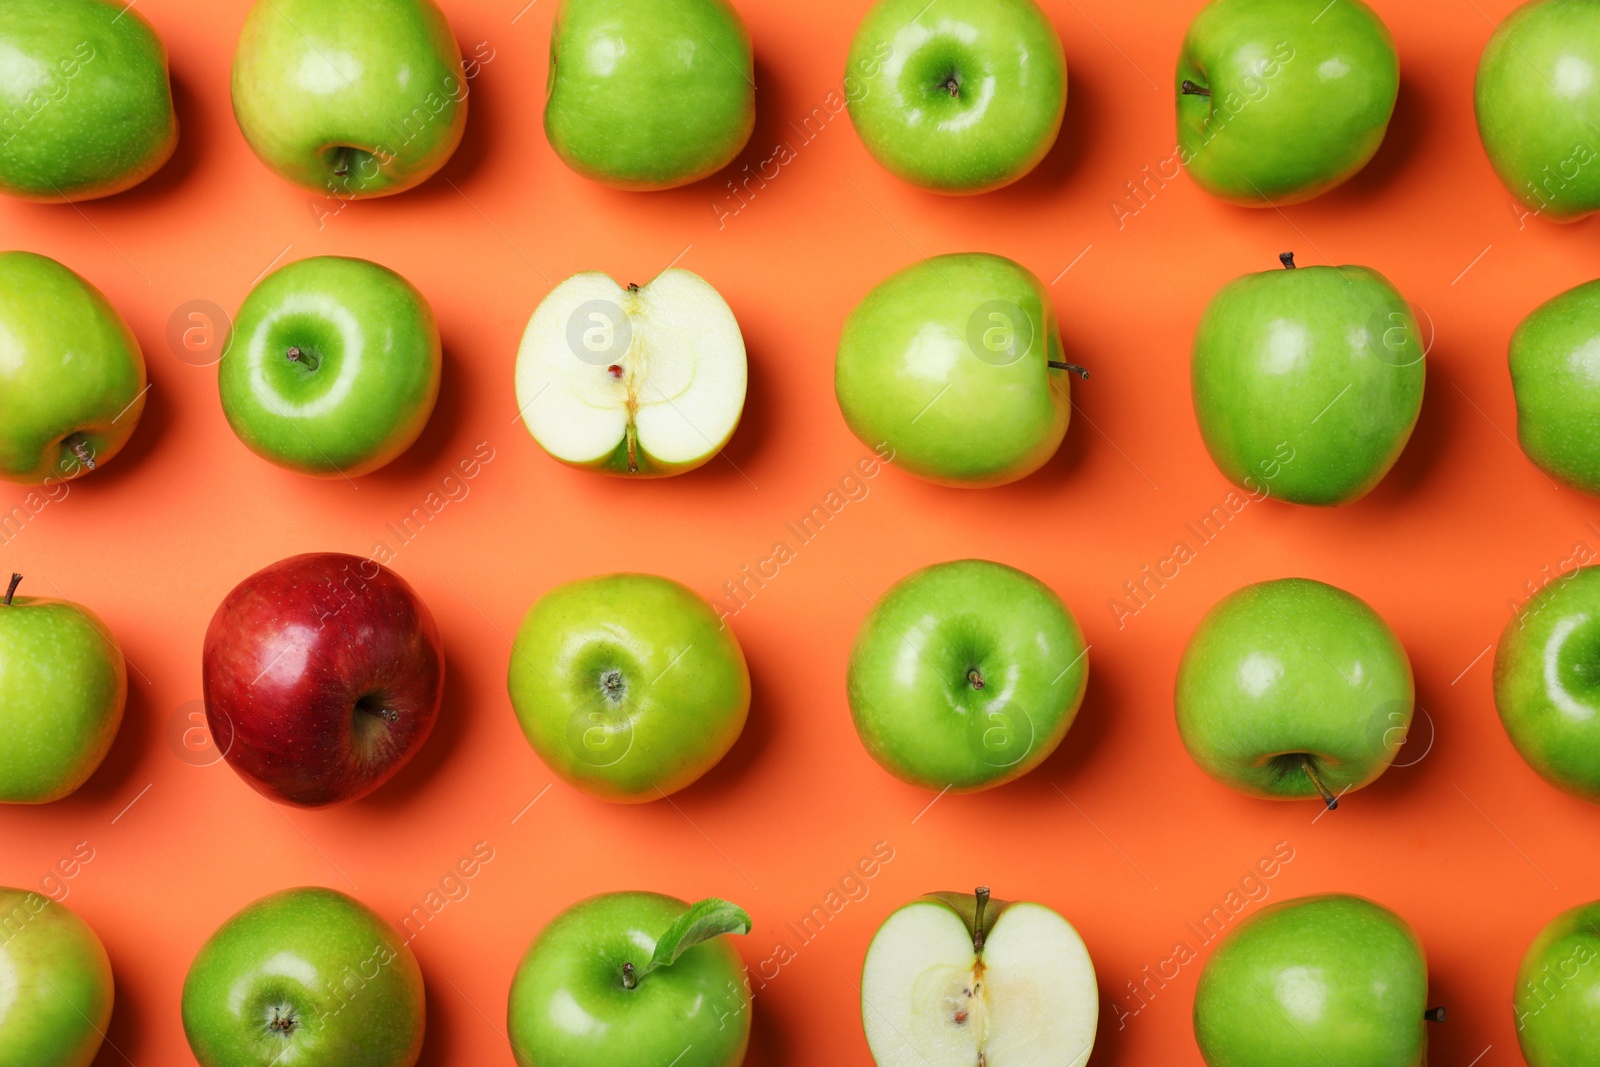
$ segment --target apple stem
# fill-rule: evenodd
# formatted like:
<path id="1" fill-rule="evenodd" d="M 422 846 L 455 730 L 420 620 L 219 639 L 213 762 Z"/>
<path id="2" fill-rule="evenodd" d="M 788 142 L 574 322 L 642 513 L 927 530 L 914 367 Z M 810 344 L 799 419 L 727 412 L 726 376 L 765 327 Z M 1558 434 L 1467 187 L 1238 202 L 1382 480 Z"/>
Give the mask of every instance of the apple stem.
<path id="1" fill-rule="evenodd" d="M 636 976 L 634 964 L 630 962 L 624 962 L 622 970 L 622 984 L 625 989 L 633 989 L 637 987 L 638 981 L 638 977 Z"/>
<path id="2" fill-rule="evenodd" d="M 974 690 L 981 690 L 985 688 L 985 681 L 981 672 L 978 668 L 973 668 L 968 671 L 966 676 L 967 680 Z"/>
<path id="3" fill-rule="evenodd" d="M 985 939 L 984 928 L 984 915 L 990 896 L 990 889 L 986 886 L 978 886 L 974 892 L 976 902 L 973 927 L 973 944 L 975 952 L 982 953 Z"/>
<path id="4" fill-rule="evenodd" d="M 1181 92 L 1185 95 L 1193 95 L 1207 97 L 1212 96 L 1211 92 L 1208 88 L 1201 86 L 1190 80 L 1186 79 L 1181 82 Z"/>
<path id="5" fill-rule="evenodd" d="M 3 603 L 6 606 L 11 606 L 15 592 L 24 577 L 19 573 L 13 573 L 11 577 L 4 596 Z"/>
<path id="6" fill-rule="evenodd" d="M 1302 768 L 1314 786 L 1324 802 L 1328 810 L 1335 810 L 1338 806 L 1338 798 L 1331 793 L 1322 780 L 1315 767 L 1313 760 L 1310 756 L 1303 754 L 1299 757 Z"/>
<path id="7" fill-rule="evenodd" d="M 286 357 L 289 361 L 301 363 L 309 370 L 316 370 L 320 362 L 314 354 L 297 346 L 290 346 L 286 352 Z"/>
<path id="8" fill-rule="evenodd" d="M 1441 1006 L 1429 1009 L 1424 1012 L 1424 1019 L 1429 1022 L 1440 1023 L 1445 1021 L 1447 1013 L 1445 1007 Z"/>
<path id="9" fill-rule="evenodd" d="M 71 450 L 82 465 L 87 469 L 93 471 L 96 467 L 93 452 L 87 441 L 80 437 L 73 444 Z"/>
<path id="10" fill-rule="evenodd" d="M 960 86 L 958 81 L 954 76 L 950 76 L 944 83 L 944 87 L 952 98 L 958 97 L 960 92 Z"/>
<path id="11" fill-rule="evenodd" d="M 1082 379 L 1087 380 L 1090 376 L 1089 370 L 1079 365 L 1063 361 L 1049 360 L 1047 365 L 1053 369 L 1068 371 L 1079 376 Z"/>
<path id="12" fill-rule="evenodd" d="M 1284 252 L 1279 255 L 1280 262 L 1285 269 L 1296 269 L 1296 265 L 1293 252 Z"/>
<path id="13" fill-rule="evenodd" d="M 628 473 L 635 473 L 639 471 L 637 452 L 637 432 L 635 424 L 630 416 L 626 431 Z"/>
<path id="14" fill-rule="evenodd" d="M 334 160 L 335 164 L 333 172 L 336 176 L 343 178 L 350 174 L 351 150 L 349 146 L 341 146 L 335 151 Z"/>

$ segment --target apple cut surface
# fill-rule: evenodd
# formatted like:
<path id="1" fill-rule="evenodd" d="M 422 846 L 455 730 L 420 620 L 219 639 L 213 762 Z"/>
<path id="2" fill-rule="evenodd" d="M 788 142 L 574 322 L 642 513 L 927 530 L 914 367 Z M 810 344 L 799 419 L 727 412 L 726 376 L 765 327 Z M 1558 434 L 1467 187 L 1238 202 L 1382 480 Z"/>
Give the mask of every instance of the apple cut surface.
<path id="1" fill-rule="evenodd" d="M 1048 907 L 1024 902 L 1008 905 L 995 922 L 979 954 L 963 918 L 944 903 L 925 899 L 903 907 L 885 921 L 868 949 L 862 981 L 864 1030 L 877 1067 L 1080 1067 L 1090 1059 L 1098 1018 L 1098 994 L 1093 967 L 1085 946 L 1071 925 Z"/>
<path id="2" fill-rule="evenodd" d="M 738 425 L 746 394 L 747 364 L 743 339 L 731 309 L 713 287 L 692 272 L 670 267 L 644 286 L 621 286 L 601 272 L 578 273 L 558 285 L 535 310 L 520 346 L 516 371 L 517 401 L 524 420 L 539 445 L 557 460 L 575 466 L 623 474 L 662 476 L 686 472 L 706 462 L 722 448 Z"/>

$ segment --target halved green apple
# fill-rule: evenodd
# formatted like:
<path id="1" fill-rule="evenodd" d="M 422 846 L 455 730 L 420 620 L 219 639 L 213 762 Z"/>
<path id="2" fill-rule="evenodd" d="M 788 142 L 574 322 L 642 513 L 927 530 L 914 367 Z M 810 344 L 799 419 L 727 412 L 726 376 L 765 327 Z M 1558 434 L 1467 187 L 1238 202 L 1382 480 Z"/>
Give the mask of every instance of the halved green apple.
<path id="1" fill-rule="evenodd" d="M 879 1067 L 1080 1067 L 1088 1061 L 1096 1033 L 1099 1002 L 1093 964 L 1075 928 L 1052 909 L 1034 903 L 991 900 L 987 887 L 970 894 L 932 893 L 899 908 L 880 926 L 867 951 L 862 980 L 863 1023 L 870 1051 Z"/>
<path id="2" fill-rule="evenodd" d="M 746 394 L 747 360 L 741 332 L 731 309 L 711 285 L 691 271 L 670 267 L 647 284 L 622 286 L 600 271 L 575 274 L 553 289 L 532 315 L 520 346 L 516 369 L 516 392 L 521 415 L 538 444 L 555 459 L 573 466 L 627 475 L 668 476 L 692 470 L 716 455 L 737 428 Z"/>

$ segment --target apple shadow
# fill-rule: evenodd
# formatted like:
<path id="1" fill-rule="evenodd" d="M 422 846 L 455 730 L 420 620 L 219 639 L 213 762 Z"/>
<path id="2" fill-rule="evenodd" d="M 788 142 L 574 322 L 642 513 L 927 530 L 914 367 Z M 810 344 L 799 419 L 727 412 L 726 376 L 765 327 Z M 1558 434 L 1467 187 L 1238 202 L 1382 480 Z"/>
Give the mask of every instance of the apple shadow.
<path id="1" fill-rule="evenodd" d="M 787 1050 L 789 1045 L 775 1016 L 775 1010 L 763 1010 L 759 1004 L 755 1004 L 751 1013 L 751 1033 L 743 1067 L 778 1067 L 792 1061 Z"/>
<path id="2" fill-rule="evenodd" d="M 1106 447 L 1106 438 L 1097 428 L 1099 421 L 1092 413 L 1102 401 L 1103 391 L 1095 390 L 1094 368 L 1090 367 L 1090 379 L 1082 380 L 1073 375 L 1071 387 L 1072 412 L 1066 434 L 1056 453 L 1038 470 L 1018 481 L 983 491 L 988 492 L 1029 494 L 1043 492 L 1054 495 L 1064 486 L 1073 480 L 1096 447 Z M 1063 357 L 1070 362 L 1079 362 L 1068 341 L 1063 337 Z"/>
<path id="3" fill-rule="evenodd" d="M 432 981 L 428 973 L 429 968 L 424 968 L 425 1003 L 426 1019 L 423 1045 L 414 1067 L 450 1067 L 452 1061 L 449 1054 L 454 1027 L 449 1012 L 440 1010 L 440 987 L 445 984 Z"/>
<path id="4" fill-rule="evenodd" d="M 481 76 L 473 79 L 468 87 L 466 124 L 461 139 L 453 153 L 440 169 L 416 187 L 400 194 L 410 202 L 425 202 L 433 199 L 454 197 L 459 194 L 459 186 L 469 183 L 492 154 L 494 122 L 492 116 L 499 115 L 499 101 L 484 88 L 485 79 Z"/>
<path id="5" fill-rule="evenodd" d="M 1375 807 L 1392 805 L 1407 795 L 1424 790 L 1437 790 L 1440 784 L 1433 780 L 1441 763 L 1439 753 L 1451 743 L 1440 730 L 1446 716 L 1442 712 L 1434 713 L 1430 708 L 1448 708 L 1450 703 L 1441 698 L 1436 700 L 1430 684 L 1419 678 L 1416 687 L 1416 696 L 1412 722 L 1408 731 L 1406 743 L 1400 747 L 1394 761 L 1377 779 L 1350 798 L 1350 804 L 1369 803 Z"/>
<path id="6" fill-rule="evenodd" d="M 1448 453 L 1452 433 L 1442 391 L 1449 383 L 1441 381 L 1432 353 L 1424 361 L 1425 380 L 1422 406 L 1415 426 L 1406 446 L 1392 468 L 1369 494 L 1354 506 L 1370 504 L 1386 508 L 1405 507 L 1416 492 L 1429 478 L 1436 467 Z"/>
<path id="7" fill-rule="evenodd" d="M 782 345 L 751 344 L 747 335 L 746 339 L 748 370 L 746 398 L 739 424 L 719 456 L 698 469 L 703 471 L 714 466 L 720 468 L 723 476 L 743 480 L 742 470 L 754 463 L 764 444 L 771 436 L 774 424 L 779 418 L 779 406 L 775 401 L 771 381 L 755 353 L 767 351 L 783 352 Z"/>
<path id="8" fill-rule="evenodd" d="M 1384 138 L 1373 158 L 1359 171 L 1348 180 L 1318 199 L 1332 205 L 1369 207 L 1374 196 L 1393 182 L 1414 156 L 1434 123 L 1429 113 L 1432 109 L 1416 83 L 1402 75 L 1395 107 Z"/>
<path id="9" fill-rule="evenodd" d="M 123 797 L 134 771 L 153 742 L 158 714 L 147 693 L 147 684 L 131 665 L 128 669 L 128 696 L 122 723 L 104 760 L 79 789 L 56 803 L 64 810 L 74 807 L 104 807 Z"/>
<path id="10" fill-rule="evenodd" d="M 90 1067 L 124 1067 L 128 1064 L 141 1062 L 142 1041 L 145 1030 L 142 1022 L 153 1015 L 151 1007 L 140 1002 L 145 991 L 135 983 L 123 981 L 119 974 L 118 959 L 123 953 L 114 941 L 106 946 L 112 966 L 114 988 L 112 1014 L 104 1035 L 105 1039 Z"/>
<path id="11" fill-rule="evenodd" d="M 106 203 L 133 208 L 141 208 L 171 195 L 188 180 L 207 151 L 207 144 L 197 135 L 205 128 L 196 104 L 197 97 L 188 90 L 188 76 L 173 68 L 170 72 L 174 112 L 178 126 L 178 139 L 173 154 L 163 166 L 143 182 L 108 199 Z"/>
<path id="12" fill-rule="evenodd" d="M 1472 1003 L 1471 990 L 1448 969 L 1436 966 L 1429 960 L 1428 973 L 1427 1007 L 1445 1007 L 1447 1019 L 1441 1024 L 1429 1023 L 1427 1027 L 1428 1062 L 1469 1063 L 1474 1055 L 1479 1055 L 1492 1038 L 1489 1029 L 1465 1009 Z M 1509 967 L 1501 980 L 1503 988 L 1511 985 L 1511 971 Z"/>
<path id="13" fill-rule="evenodd" d="M 443 456 L 459 430 L 467 425 L 472 399 L 468 392 L 461 362 L 454 355 L 454 345 L 443 344 L 439 394 L 427 424 L 415 442 L 404 452 L 389 463 L 362 478 L 375 484 L 418 489 L 420 483 L 427 482 L 429 490 L 436 487 L 432 469 Z"/>
<path id="14" fill-rule="evenodd" d="M 1089 1063 L 1094 1065 L 1113 1064 L 1123 1062 L 1121 1048 L 1126 1032 L 1126 1024 L 1120 1021 L 1115 1010 L 1107 1010 L 1111 1006 L 1120 1002 L 1118 993 L 1107 986 L 1099 986 L 1099 995 L 1102 1008 L 1099 1014 L 1094 1044 Z"/>
<path id="15" fill-rule="evenodd" d="M 439 714 L 432 731 L 418 752 L 380 787 L 355 803 L 369 810 L 381 810 L 388 812 L 420 802 L 437 776 L 439 770 L 451 757 L 468 731 L 469 721 L 468 710 L 482 702 L 474 699 L 463 671 L 453 665 L 457 662 L 447 646 L 445 652 L 445 670 L 444 689 Z"/>
<path id="16" fill-rule="evenodd" d="M 743 731 L 725 756 L 708 771 L 677 794 L 681 798 L 697 803 L 715 803 L 756 773 L 762 754 L 771 747 L 775 725 L 773 717 L 764 711 L 765 700 L 763 694 L 771 691 L 760 682 L 766 668 L 752 660 L 749 664 L 752 682 L 752 699 L 750 711 Z"/>

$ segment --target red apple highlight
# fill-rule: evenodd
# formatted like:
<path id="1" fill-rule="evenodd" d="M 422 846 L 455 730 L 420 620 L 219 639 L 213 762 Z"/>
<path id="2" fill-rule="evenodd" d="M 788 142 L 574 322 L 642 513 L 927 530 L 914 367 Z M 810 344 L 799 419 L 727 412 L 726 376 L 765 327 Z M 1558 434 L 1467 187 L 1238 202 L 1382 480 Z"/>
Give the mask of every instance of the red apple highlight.
<path id="1" fill-rule="evenodd" d="M 441 642 L 431 613 L 405 581 L 372 560 L 344 554 L 314 553 L 287 558 L 248 577 L 225 598 L 210 623 L 203 646 L 203 685 L 206 713 L 213 740 L 236 772 L 269 799 L 306 807 L 325 806 L 365 796 L 387 780 L 421 748 L 435 724 L 442 697 L 444 662 Z"/>

